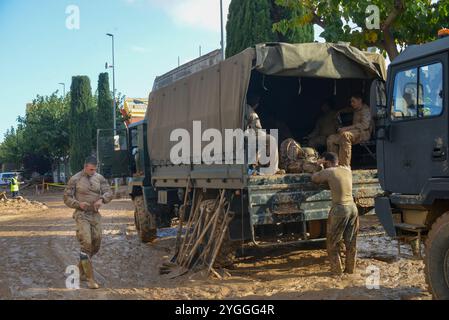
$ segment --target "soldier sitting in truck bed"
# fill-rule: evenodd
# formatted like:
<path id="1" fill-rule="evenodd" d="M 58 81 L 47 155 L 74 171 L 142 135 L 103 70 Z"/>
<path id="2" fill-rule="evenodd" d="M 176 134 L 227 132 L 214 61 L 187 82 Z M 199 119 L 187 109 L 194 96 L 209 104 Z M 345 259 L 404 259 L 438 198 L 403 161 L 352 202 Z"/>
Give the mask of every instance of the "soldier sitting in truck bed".
<path id="1" fill-rule="evenodd" d="M 262 129 L 262 127 L 259 116 L 258 115 L 255 110 L 257 109 L 260 103 L 260 96 L 256 94 L 248 94 L 246 107 L 245 114 L 245 129 L 252 129 L 256 131 Z"/>
<path id="2" fill-rule="evenodd" d="M 371 115 L 370 108 L 365 103 L 361 94 L 353 94 L 351 98 L 351 107 L 354 114 L 353 117 L 353 123 L 351 126 L 343 127 L 338 130 L 338 133 L 330 136 L 327 141 L 327 146 L 328 152 L 338 153 L 340 165 L 349 167 L 351 166 L 352 146 L 370 140 L 373 128 L 373 121 Z"/>
<path id="3" fill-rule="evenodd" d="M 328 137 L 337 132 L 337 125 L 338 127 L 337 118 L 337 113 L 335 110 L 335 102 L 331 99 L 329 99 L 323 103 L 321 107 L 322 114 L 318 120 L 313 131 L 309 135 L 304 138 L 307 140 L 309 146 L 315 149 L 319 149 L 322 147 L 326 147 Z"/>

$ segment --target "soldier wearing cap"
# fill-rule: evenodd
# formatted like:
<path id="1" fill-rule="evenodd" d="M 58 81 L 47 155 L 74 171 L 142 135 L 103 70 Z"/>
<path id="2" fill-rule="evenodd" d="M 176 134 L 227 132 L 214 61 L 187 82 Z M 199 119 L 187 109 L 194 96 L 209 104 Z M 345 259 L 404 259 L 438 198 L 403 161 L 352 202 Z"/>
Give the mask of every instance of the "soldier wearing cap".
<path id="1" fill-rule="evenodd" d="M 76 210 L 73 215 L 76 223 L 76 234 L 81 247 L 79 267 L 81 280 L 87 280 L 89 289 L 98 289 L 99 287 L 94 278 L 94 273 L 91 259 L 100 250 L 102 232 L 101 221 L 101 217 L 99 210 L 102 205 L 110 202 L 113 195 L 108 181 L 101 175 L 96 173 L 97 165 L 97 159 L 94 157 L 88 157 L 85 161 L 84 169 L 72 177 L 69 181 L 64 193 L 64 202 L 67 206 Z"/>

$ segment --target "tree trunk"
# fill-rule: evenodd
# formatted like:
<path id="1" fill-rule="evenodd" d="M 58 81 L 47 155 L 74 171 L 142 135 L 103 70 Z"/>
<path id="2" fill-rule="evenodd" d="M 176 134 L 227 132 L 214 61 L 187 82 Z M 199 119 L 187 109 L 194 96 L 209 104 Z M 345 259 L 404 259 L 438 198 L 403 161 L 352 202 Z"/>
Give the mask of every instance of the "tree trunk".
<path id="1" fill-rule="evenodd" d="M 383 48 L 385 49 L 389 57 L 390 61 L 393 61 L 399 54 L 395 40 L 390 30 L 383 30 L 384 36 L 384 40 L 382 43 Z"/>
<path id="2" fill-rule="evenodd" d="M 57 181 L 58 179 L 57 183 L 60 183 L 61 181 L 61 163 L 60 158 L 58 158 L 57 163 Z"/>
<path id="3" fill-rule="evenodd" d="M 399 16 L 405 11 L 405 4 L 404 0 L 394 0 L 394 7 L 385 21 L 382 26 L 382 30 L 384 37 L 383 46 L 387 53 L 392 62 L 399 54 L 395 40 L 395 39 L 391 31 L 391 27 Z"/>
<path id="4" fill-rule="evenodd" d="M 65 179 L 65 184 L 67 184 L 69 179 L 70 172 L 69 171 L 69 158 L 67 157 L 65 157 L 64 163 Z"/>

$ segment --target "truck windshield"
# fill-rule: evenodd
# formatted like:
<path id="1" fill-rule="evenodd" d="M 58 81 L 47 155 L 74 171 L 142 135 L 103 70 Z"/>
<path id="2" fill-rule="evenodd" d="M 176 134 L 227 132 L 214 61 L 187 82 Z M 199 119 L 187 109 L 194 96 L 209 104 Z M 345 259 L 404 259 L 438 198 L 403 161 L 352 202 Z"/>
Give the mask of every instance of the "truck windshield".
<path id="1" fill-rule="evenodd" d="M 435 63 L 429 65 L 407 69 L 397 73 L 395 77 L 393 96 L 391 108 L 391 116 L 393 120 L 412 119 L 423 118 L 441 115 L 443 110 L 443 67 L 441 63 Z"/>

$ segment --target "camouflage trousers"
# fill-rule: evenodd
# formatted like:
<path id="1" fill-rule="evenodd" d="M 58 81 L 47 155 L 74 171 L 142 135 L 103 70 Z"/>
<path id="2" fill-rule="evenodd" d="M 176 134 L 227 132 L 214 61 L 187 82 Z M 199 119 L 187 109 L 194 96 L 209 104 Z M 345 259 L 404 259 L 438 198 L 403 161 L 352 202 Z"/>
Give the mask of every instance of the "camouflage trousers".
<path id="1" fill-rule="evenodd" d="M 356 265 L 356 259 L 357 249 L 356 244 L 359 227 L 359 220 L 357 207 L 354 203 L 350 205 L 335 205 L 331 208 L 327 224 L 327 249 L 332 272 L 340 274 L 343 272 L 341 254 L 343 243 L 346 250 L 345 273 L 353 273 Z"/>
<path id="2" fill-rule="evenodd" d="M 339 164 L 342 166 L 346 166 L 350 167 L 351 165 L 352 149 L 352 145 L 359 144 L 362 140 L 361 134 L 359 130 L 352 130 L 332 135 L 327 139 L 327 152 L 333 152 L 337 154 L 339 158 Z"/>
<path id="3" fill-rule="evenodd" d="M 76 235 L 81 247 L 81 252 L 91 257 L 98 253 L 101 245 L 102 231 L 101 219 L 101 215 L 98 213 L 85 212 L 81 211 L 76 211 L 73 216 L 75 220 L 76 224 Z"/>

